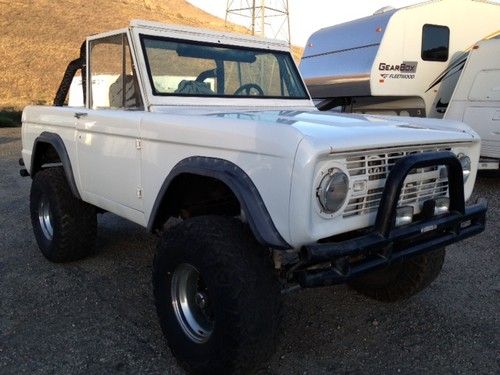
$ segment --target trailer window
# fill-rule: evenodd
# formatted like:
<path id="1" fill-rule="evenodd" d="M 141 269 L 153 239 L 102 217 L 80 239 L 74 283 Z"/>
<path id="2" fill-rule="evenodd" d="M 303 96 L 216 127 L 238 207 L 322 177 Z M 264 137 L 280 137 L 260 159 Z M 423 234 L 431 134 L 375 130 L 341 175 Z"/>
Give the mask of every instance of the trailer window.
<path id="1" fill-rule="evenodd" d="M 426 24 L 423 26 L 422 39 L 422 47 L 421 56 L 423 60 L 430 61 L 441 61 L 443 62 L 448 60 L 449 50 L 449 42 L 450 32 L 448 27 L 444 26 Z"/>

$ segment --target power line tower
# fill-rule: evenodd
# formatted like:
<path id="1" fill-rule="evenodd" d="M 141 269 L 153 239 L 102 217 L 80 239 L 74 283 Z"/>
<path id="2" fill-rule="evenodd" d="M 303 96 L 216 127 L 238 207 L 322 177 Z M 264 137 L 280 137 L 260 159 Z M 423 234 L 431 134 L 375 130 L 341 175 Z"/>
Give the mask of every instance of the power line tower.
<path id="1" fill-rule="evenodd" d="M 289 9 L 288 0 L 227 0 L 225 23 L 231 22 L 242 25 L 250 29 L 253 35 L 258 35 L 270 38 L 284 40 L 291 44 L 290 32 Z"/>

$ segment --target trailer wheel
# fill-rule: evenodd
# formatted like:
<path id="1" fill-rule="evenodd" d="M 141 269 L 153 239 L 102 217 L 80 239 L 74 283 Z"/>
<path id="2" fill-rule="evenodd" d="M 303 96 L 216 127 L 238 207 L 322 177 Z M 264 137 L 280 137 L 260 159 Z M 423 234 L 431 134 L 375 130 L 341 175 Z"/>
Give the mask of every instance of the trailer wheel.
<path id="1" fill-rule="evenodd" d="M 42 253 L 47 259 L 53 262 L 67 262 L 81 259 L 94 253 L 96 245 L 97 219 L 95 207 L 75 197 L 71 191 L 62 168 L 48 168 L 40 171 L 34 176 L 31 188 L 30 199 L 30 206 L 31 220 L 35 238 Z"/>
<path id="2" fill-rule="evenodd" d="M 443 248 L 416 257 L 400 263 L 394 264 L 384 269 L 372 272 L 353 281 L 349 285 L 358 292 L 370 298 L 384 302 L 394 302 L 408 298 L 423 290 L 435 280 L 441 271 L 445 257 L 445 249 Z"/>
<path id="3" fill-rule="evenodd" d="M 268 251 L 257 243 L 248 229 L 240 222 L 234 219 L 215 216 L 206 216 L 189 219 L 167 231 L 159 241 L 153 267 L 153 283 L 156 307 L 160 323 L 170 349 L 182 367 L 191 373 L 229 373 L 250 371 L 267 360 L 274 352 L 277 337 L 280 312 L 280 288 Z"/>

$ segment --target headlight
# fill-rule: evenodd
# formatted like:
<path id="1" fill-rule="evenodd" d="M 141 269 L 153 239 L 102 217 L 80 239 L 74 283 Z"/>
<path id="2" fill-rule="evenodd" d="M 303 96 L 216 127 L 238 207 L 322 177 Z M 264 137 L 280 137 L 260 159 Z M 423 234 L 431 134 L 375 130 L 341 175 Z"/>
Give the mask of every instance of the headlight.
<path id="1" fill-rule="evenodd" d="M 339 210 L 346 200 L 349 186 L 349 180 L 347 175 L 338 168 L 331 168 L 328 172 L 322 179 L 318 188 L 317 189 L 317 196 L 321 206 L 326 213 L 333 213 Z"/>
<path id="2" fill-rule="evenodd" d="M 458 157 L 459 160 L 462 166 L 463 172 L 463 176 L 464 182 L 466 182 L 471 172 L 471 161 L 469 157 L 463 154 L 459 154 Z"/>

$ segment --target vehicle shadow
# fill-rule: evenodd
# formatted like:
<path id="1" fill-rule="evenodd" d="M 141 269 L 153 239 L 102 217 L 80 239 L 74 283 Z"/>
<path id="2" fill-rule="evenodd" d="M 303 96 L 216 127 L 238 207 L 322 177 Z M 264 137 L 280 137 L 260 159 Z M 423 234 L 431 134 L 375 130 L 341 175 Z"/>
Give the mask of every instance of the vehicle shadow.
<path id="1" fill-rule="evenodd" d="M 500 178 L 500 169 L 496 169 L 498 170 L 479 170 L 478 173 L 478 178 Z"/>

